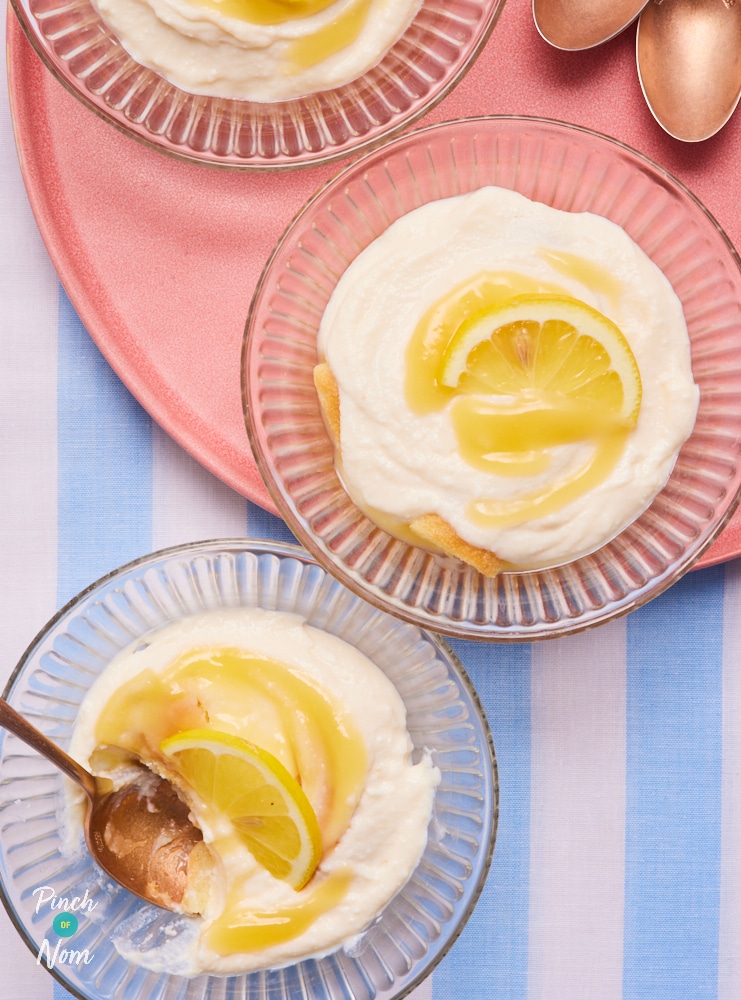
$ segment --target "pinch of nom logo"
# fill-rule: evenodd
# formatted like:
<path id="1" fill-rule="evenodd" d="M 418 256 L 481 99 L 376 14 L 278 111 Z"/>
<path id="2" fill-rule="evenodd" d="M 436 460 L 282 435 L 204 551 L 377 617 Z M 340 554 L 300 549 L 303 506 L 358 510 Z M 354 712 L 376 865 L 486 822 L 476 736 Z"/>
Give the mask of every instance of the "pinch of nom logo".
<path id="1" fill-rule="evenodd" d="M 37 965 L 44 961 L 48 968 L 52 969 L 57 965 L 87 965 L 93 960 L 93 956 L 87 948 L 80 950 L 64 947 L 62 943 L 75 934 L 79 926 L 78 912 L 91 912 L 97 906 L 97 902 L 89 896 L 87 888 L 82 896 L 66 897 L 59 897 L 52 886 L 40 886 L 33 890 L 32 896 L 37 897 L 35 913 L 39 914 L 47 905 L 50 912 L 57 911 L 52 922 L 52 928 L 58 939 L 53 947 L 46 936 L 42 941 L 37 956 Z"/>

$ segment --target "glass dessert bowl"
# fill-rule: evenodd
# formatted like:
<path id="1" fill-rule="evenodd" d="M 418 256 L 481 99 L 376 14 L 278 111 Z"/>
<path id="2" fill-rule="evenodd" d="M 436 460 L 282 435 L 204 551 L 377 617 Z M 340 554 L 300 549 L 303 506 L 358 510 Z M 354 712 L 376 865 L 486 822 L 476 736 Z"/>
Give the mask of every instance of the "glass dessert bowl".
<path id="1" fill-rule="evenodd" d="M 738 502 L 741 363 L 739 316 L 741 277 L 735 252 L 713 219 L 685 188 L 637 153 L 605 137 L 560 123 L 523 119 L 470 119 L 431 127 L 398 140 L 347 169 L 320 191 L 291 224 L 267 265 L 251 306 L 243 350 L 243 398 L 248 429 L 259 469 L 281 513 L 304 544 L 342 581 L 373 603 L 408 620 L 457 636 L 520 641 L 557 635 L 602 623 L 651 599 L 688 568 L 722 528 Z M 324 360 L 325 342 L 320 340 L 358 288 L 343 280 L 362 253 L 362 276 L 391 259 L 390 273 L 406 267 L 404 252 L 393 258 L 382 240 L 403 221 L 405 234 L 422 233 L 422 259 L 433 265 L 428 208 L 491 186 L 542 211 L 543 206 L 569 213 L 568 221 L 587 211 L 600 227 L 618 228 L 666 287 L 683 326 L 685 366 L 700 391 L 695 429 L 679 450 L 670 478 L 650 503 L 639 503 L 630 524 L 588 549 L 575 542 L 573 553 L 490 577 L 459 560 L 387 531 L 356 506 L 337 475 L 331 427 L 313 384 L 315 366 Z M 368 372 L 369 391 L 361 407 L 372 408 L 377 381 L 372 353 L 360 341 L 358 373 Z M 641 374 L 645 400 L 664 376 L 651 363 Z M 529 223 L 536 236 L 532 255 L 549 254 L 544 222 Z M 452 285 L 466 277 L 446 245 L 444 257 Z M 361 312 L 375 300 L 382 326 L 389 318 L 377 293 L 358 300 Z M 356 313 L 346 319 L 348 357 L 354 352 Z M 597 277 L 610 292 L 609 258 Z M 559 269 L 573 269 L 574 254 L 560 254 Z M 481 215 L 455 203 L 454 214 Z M 383 437 L 383 462 L 391 454 L 388 437 Z M 622 472 L 634 492 L 631 466 Z M 578 267 L 594 272 L 593 262 L 581 260 Z M 440 296 L 447 291 L 442 277 L 436 273 Z M 381 273 L 388 289 L 393 275 Z"/>
<path id="2" fill-rule="evenodd" d="M 192 92 L 141 63 L 129 54 L 89 0 L 61 4 L 56 0 L 12 0 L 14 9 L 29 40 L 49 69 L 71 93 L 111 124 L 149 146 L 179 158 L 230 168 L 277 170 L 328 162 L 370 147 L 412 123 L 444 97 L 466 72 L 491 34 L 504 0 L 478 0 L 442 4 L 435 0 L 423 0 L 401 36 L 376 63 L 348 81 L 321 85 L 314 81 L 304 96 L 249 99 Z M 199 11 L 212 33 L 211 19 L 219 3 L 195 3 L 173 15 L 168 1 L 162 23 L 186 24 L 183 37 L 187 38 Z M 219 67 L 210 67 L 191 91 L 209 89 L 209 82 L 220 77 Z M 282 78 L 279 70 L 266 70 L 256 78 Z M 189 66 L 191 57 L 176 59 L 182 43 L 176 39 L 175 61 Z M 259 56 L 264 24 L 258 23 L 257 51 Z M 266 0 L 265 7 L 279 9 L 282 0 Z M 305 7 L 322 6 L 322 0 L 306 0 Z M 204 49 L 219 47 L 210 36 Z M 155 44 L 154 57 L 162 50 Z"/>
<path id="3" fill-rule="evenodd" d="M 107 878 L 70 839 L 69 791 L 60 775 L 15 738 L 3 733 L 0 758 L 5 822 L 0 840 L 0 884 L 5 905 L 26 943 L 64 986 L 83 999 L 179 997 L 190 1000 L 236 995 L 266 997 L 298 993 L 309 998 L 405 996 L 449 948 L 478 898 L 493 850 L 498 804 L 496 766 L 485 717 L 467 678 L 443 642 L 372 609 L 344 589 L 296 546 L 246 541 L 224 541 L 184 546 L 143 558 L 99 581 L 64 608 L 30 646 L 8 684 L 5 698 L 61 746 L 68 747 L 82 701 L 113 658 L 126 649 L 149 655 L 163 636 L 180 640 L 197 616 L 292 613 L 334 641 L 340 639 L 368 657 L 392 683 L 405 705 L 414 766 L 425 759 L 440 771 L 425 849 L 410 878 L 366 929 L 346 947 L 254 972 L 176 974 L 172 946 L 188 934 L 194 919 L 144 903 Z M 65 938 L 54 921 L 58 909 L 74 915 L 74 937 Z M 442 913 L 439 880 L 449 887 Z M 115 697 L 115 716 L 127 699 Z M 165 943 L 165 957 L 151 957 Z"/>

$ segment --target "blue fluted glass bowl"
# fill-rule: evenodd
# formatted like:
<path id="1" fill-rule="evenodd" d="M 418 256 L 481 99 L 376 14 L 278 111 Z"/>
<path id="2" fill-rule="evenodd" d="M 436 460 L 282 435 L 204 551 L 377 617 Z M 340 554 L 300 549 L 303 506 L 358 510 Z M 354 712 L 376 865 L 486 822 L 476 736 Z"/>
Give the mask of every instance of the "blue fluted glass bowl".
<path id="1" fill-rule="evenodd" d="M 471 683 L 445 641 L 371 607 L 338 583 L 296 545 L 231 539 L 187 545 L 146 556 L 96 582 L 62 609 L 30 645 L 7 684 L 4 697 L 52 740 L 67 749 L 80 704 L 92 683 L 119 651 L 153 631 L 186 616 L 220 608 L 255 607 L 299 613 L 314 626 L 341 637 L 373 660 L 391 678 L 406 705 L 408 726 L 417 754 L 428 750 L 441 773 L 429 829 L 427 847 L 413 876 L 351 948 L 283 968 L 235 976 L 202 975 L 192 979 L 149 971 L 125 960 L 118 950 L 177 933 L 180 917 L 139 900 L 100 871 L 85 850 L 71 845 L 65 828 L 66 784 L 60 772 L 10 733 L 0 735 L 0 892 L 11 918 L 28 947 L 65 987 L 82 1000 L 252 1000 L 301 996 L 305 1000 L 366 1000 L 402 997 L 425 977 L 453 943 L 476 902 L 487 873 L 493 849 L 498 811 L 498 785 L 494 750 L 485 716 Z M 71 911 L 78 926 L 66 938 L 54 918 Z"/>

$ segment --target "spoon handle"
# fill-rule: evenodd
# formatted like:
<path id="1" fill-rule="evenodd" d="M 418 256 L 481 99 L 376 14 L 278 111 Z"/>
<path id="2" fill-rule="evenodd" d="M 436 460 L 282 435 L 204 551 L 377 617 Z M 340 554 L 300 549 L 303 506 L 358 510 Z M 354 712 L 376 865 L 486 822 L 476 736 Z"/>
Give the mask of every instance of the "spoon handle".
<path id="1" fill-rule="evenodd" d="M 12 708 L 4 699 L 0 698 L 0 725 L 14 734 L 60 769 L 70 778 L 80 785 L 92 801 L 96 791 L 95 780 L 92 775 Z"/>

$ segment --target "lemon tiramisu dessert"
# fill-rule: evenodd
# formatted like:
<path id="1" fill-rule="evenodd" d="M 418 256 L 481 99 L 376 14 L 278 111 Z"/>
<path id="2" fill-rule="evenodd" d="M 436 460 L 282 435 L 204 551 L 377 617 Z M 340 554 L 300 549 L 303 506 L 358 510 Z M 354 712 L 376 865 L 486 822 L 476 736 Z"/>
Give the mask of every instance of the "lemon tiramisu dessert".
<path id="1" fill-rule="evenodd" d="M 147 968 L 189 976 L 207 972 L 227 974 L 281 966 L 350 946 L 409 879 L 425 848 L 439 772 L 426 751 L 414 755 L 403 700 L 383 671 L 354 647 L 291 613 L 244 608 L 196 615 L 160 629 L 114 658 L 83 700 L 71 745 L 72 755 L 99 776 L 117 781 L 122 755 L 129 754 L 171 781 L 188 805 L 212 862 L 196 866 L 197 885 L 183 931 L 158 947 L 138 948 L 135 939 L 115 942 L 126 958 Z"/>
<path id="2" fill-rule="evenodd" d="M 598 549 L 639 516 L 666 483 L 680 449 L 694 427 L 699 396 L 692 373 L 688 333 L 681 305 L 665 275 L 619 226 L 595 214 L 562 212 L 505 189 L 486 187 L 473 193 L 430 203 L 398 219 L 348 266 L 328 303 L 320 326 L 315 384 L 335 452 L 338 475 L 354 502 L 382 527 L 408 541 L 459 558 L 490 577 L 507 568 L 530 569 L 561 564 Z"/>
<path id="3" fill-rule="evenodd" d="M 358 78 L 378 64 L 406 30 L 421 4 L 418 0 L 224 0 L 92 0 L 96 9 L 130 55 L 188 93 L 267 103 L 291 100 L 342 86 Z"/>

